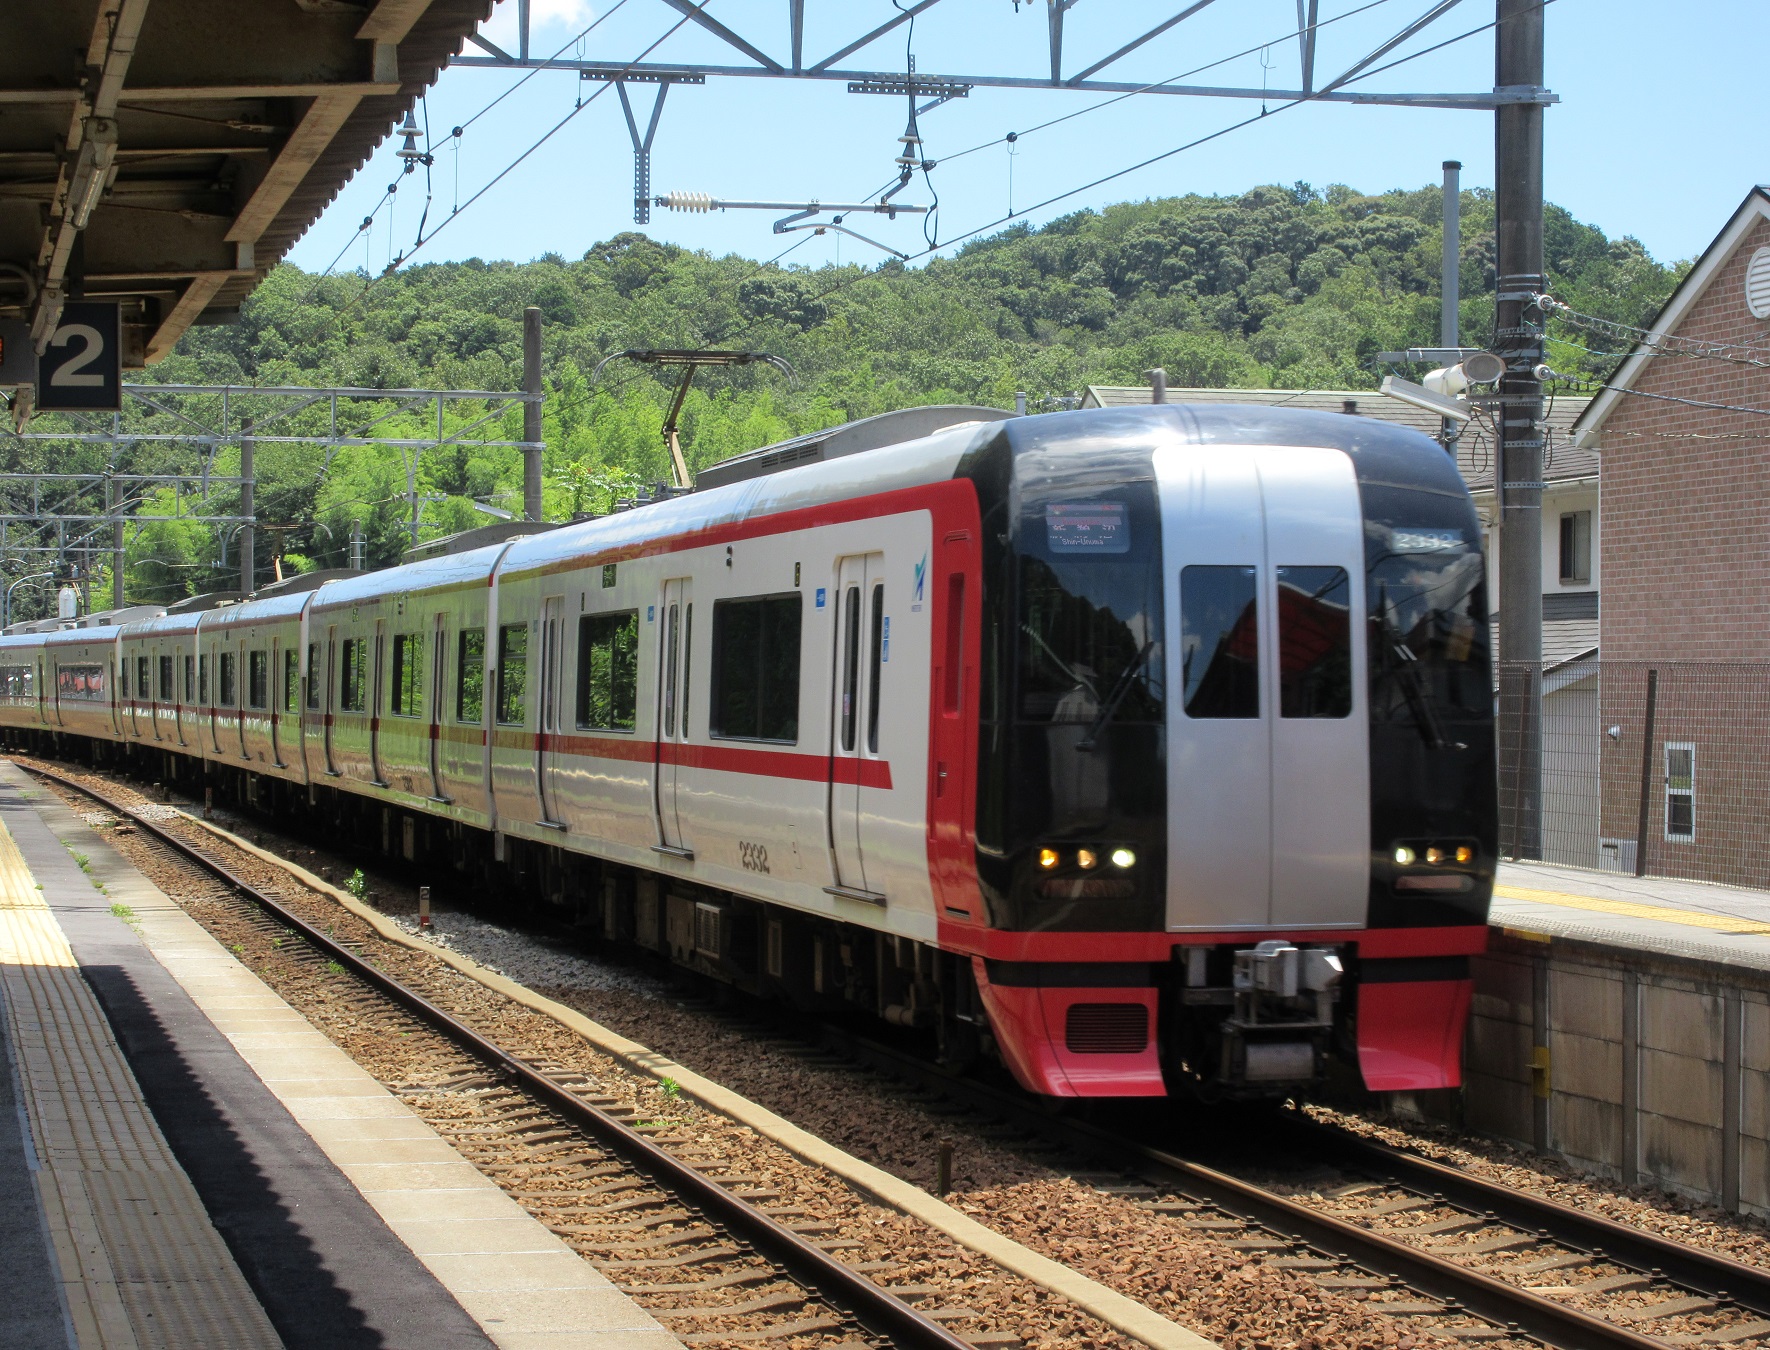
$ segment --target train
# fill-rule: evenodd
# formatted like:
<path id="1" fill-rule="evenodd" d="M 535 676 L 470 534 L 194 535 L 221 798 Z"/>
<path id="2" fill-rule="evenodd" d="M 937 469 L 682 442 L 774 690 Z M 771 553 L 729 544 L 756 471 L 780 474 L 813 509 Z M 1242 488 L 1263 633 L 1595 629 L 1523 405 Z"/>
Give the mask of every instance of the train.
<path id="1" fill-rule="evenodd" d="M 263 592 L 11 629 L 0 638 L 0 737 L 19 748 L 86 754 L 361 840 L 390 856 L 457 871 L 492 904 L 514 886 L 562 908 L 591 938 L 630 943 L 747 993 L 920 1030 L 955 1071 L 994 1059 L 1028 1091 L 1054 1098 L 1186 1097 L 1209 1102 L 1298 1096 L 1347 1075 L 1376 1093 L 1457 1087 L 1475 954 L 1484 950 L 1497 850 L 1494 707 L 1480 522 L 1454 461 L 1430 438 L 1371 418 L 1273 407 L 1177 404 L 1013 416 L 987 407 L 906 408 L 744 454 L 617 512 L 371 571 L 296 579 Z"/>

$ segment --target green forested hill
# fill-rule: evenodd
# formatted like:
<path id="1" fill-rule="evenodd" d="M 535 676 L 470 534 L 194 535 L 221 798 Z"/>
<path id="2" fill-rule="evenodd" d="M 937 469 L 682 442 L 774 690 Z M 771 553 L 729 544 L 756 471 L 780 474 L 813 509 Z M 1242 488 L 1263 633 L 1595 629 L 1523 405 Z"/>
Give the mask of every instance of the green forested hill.
<path id="1" fill-rule="evenodd" d="M 519 385 L 521 309 L 533 303 L 546 315 L 548 515 L 606 508 L 611 496 L 668 475 L 659 430 L 667 391 L 650 369 L 617 363 L 593 389 L 588 374 L 606 353 L 625 346 L 738 346 L 784 356 L 799 373 L 795 386 L 762 366 L 703 375 L 685 410 L 683 441 L 691 468 L 799 432 L 917 402 L 1011 404 L 1017 389 L 1040 401 L 1096 383 L 1139 383 L 1150 366 L 1166 366 L 1172 385 L 1374 388 L 1376 351 L 1437 342 L 1441 204 L 1438 187 L 1368 196 L 1338 185 L 1320 193 L 1301 186 L 1257 188 L 1240 197 L 1178 196 L 1074 213 L 1037 230 L 1017 226 L 920 267 L 802 269 L 697 253 L 626 232 L 573 260 L 416 264 L 367 288 L 362 274 L 320 278 L 283 266 L 255 294 L 236 327 L 194 329 L 149 378 L 171 382 L 514 389 Z M 406 541 L 405 470 L 395 457 L 345 450 L 322 473 L 320 453 L 260 451 L 260 519 L 301 528 L 263 533 L 264 545 L 337 564 L 352 519 L 366 523 L 372 561 L 391 561 Z M 1635 324 L 1652 317 L 1681 274 L 1628 238 L 1614 240 L 1551 206 L 1546 223 L 1551 290 L 1579 310 Z M 517 453 L 466 445 L 424 457 L 418 490 L 449 498 L 425 507 L 426 534 L 485 523 L 468 498 L 520 504 Z M 217 540 L 193 526 L 151 526 L 131 545 L 130 599 L 166 599 L 214 584 Z M 1491 327 L 1493 278 L 1492 196 L 1464 193 L 1461 287 L 1464 342 L 1483 343 Z M 1556 369 L 1600 376 L 1611 362 L 1557 345 Z M 489 434 L 516 437 L 516 417 Z"/>

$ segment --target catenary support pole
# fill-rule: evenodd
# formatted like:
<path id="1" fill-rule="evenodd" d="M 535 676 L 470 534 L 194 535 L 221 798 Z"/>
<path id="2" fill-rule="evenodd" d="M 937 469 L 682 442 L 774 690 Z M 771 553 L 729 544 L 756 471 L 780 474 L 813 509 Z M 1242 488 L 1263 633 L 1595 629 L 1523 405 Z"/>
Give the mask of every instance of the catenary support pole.
<path id="1" fill-rule="evenodd" d="M 1535 298 L 1543 292 L 1543 106 L 1525 101 L 1496 109 L 1496 241 L 1497 283 L 1494 349 L 1508 365 L 1499 387 L 1500 541 L 1500 779 L 1503 813 L 1517 824 L 1511 846 L 1515 857 L 1540 858 L 1542 831 L 1541 760 L 1542 560 L 1541 521 L 1543 452 L 1541 385 L 1535 370 L 1542 360 L 1541 310 Z M 1543 0 L 1497 0 L 1496 84 L 1500 89 L 1542 88 L 1544 67 Z"/>
<path id="2" fill-rule="evenodd" d="M 531 400 L 523 405 L 523 439 L 530 444 L 523 451 L 523 494 L 525 518 L 533 522 L 542 520 L 542 454 L 539 444 L 542 439 L 542 407 L 539 401 Z M 528 395 L 542 394 L 541 310 L 531 305 L 524 310 L 523 337 L 523 389 Z"/>
<path id="3" fill-rule="evenodd" d="M 254 440 L 249 434 L 242 434 L 240 445 L 240 514 L 244 519 L 240 529 L 240 590 L 249 596 L 255 589 L 255 487 Z M 242 431 L 248 432 L 252 429 L 249 423 Z"/>

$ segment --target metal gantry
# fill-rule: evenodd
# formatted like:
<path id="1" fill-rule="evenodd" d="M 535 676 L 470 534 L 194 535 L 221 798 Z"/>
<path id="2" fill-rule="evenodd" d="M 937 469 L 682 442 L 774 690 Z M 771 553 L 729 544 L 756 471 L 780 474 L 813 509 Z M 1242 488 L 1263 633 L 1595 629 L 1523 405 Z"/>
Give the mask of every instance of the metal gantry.
<path id="1" fill-rule="evenodd" d="M 11 499 L 0 512 L 0 580 L 21 574 L 21 558 L 52 555 L 65 576 L 78 574 L 90 583 L 93 555 L 110 555 L 114 607 L 123 608 L 123 563 L 127 529 L 157 522 L 180 521 L 211 526 L 222 532 L 222 555 L 237 534 L 242 592 L 256 588 L 255 448 L 266 443 L 321 447 L 321 476 L 342 448 L 363 447 L 398 451 L 404 463 L 413 542 L 417 543 L 423 505 L 437 498 L 417 491 L 417 467 L 423 453 L 470 440 L 477 446 L 520 449 L 526 460 L 539 459 L 540 439 L 508 440 L 474 436 L 515 407 L 542 403 L 541 391 L 434 390 L 345 387 L 124 384 L 124 411 L 107 415 L 39 415 L 28 432 L 0 431 L 0 443 L 16 458 L 27 445 L 101 448 L 106 466 L 102 471 L 64 472 L 47 469 L 0 473 L 0 491 Z M 374 434 L 395 417 L 418 415 L 435 433 L 421 436 Z M 124 471 L 143 447 L 159 447 L 158 460 L 178 459 L 177 467 L 155 472 Z M 170 513 L 141 510 L 153 493 L 170 487 L 175 507 Z M 239 450 L 238 473 L 216 473 L 216 455 L 227 446 Z M 479 404 L 461 425 L 450 425 L 449 407 L 461 403 Z M 216 495 L 238 499 L 237 509 L 219 509 Z M 83 534 L 70 535 L 70 526 L 90 526 Z"/>
<path id="2" fill-rule="evenodd" d="M 468 39 L 482 54 L 456 57 L 453 66 L 497 70 L 557 70 L 575 73 L 580 80 L 616 84 L 634 152 L 635 222 L 646 225 L 656 200 L 651 191 L 651 153 L 670 85 L 704 85 L 709 78 L 750 78 L 844 83 L 851 94 L 908 97 L 919 114 L 979 88 L 1252 100 L 1279 103 L 1305 101 L 1486 111 L 1522 104 L 1539 107 L 1558 100 L 1539 84 L 1504 84 L 1476 91 L 1382 91 L 1348 87 L 1381 69 L 1384 60 L 1457 9 L 1461 0 L 1430 0 L 1420 12 L 1326 81 L 1318 78 L 1317 54 L 1320 29 L 1336 18 L 1320 14 L 1320 0 L 1296 0 L 1296 30 L 1271 47 L 1295 48 L 1293 86 L 1200 85 L 1174 79 L 1154 82 L 1113 78 L 1116 65 L 1214 4 L 1216 0 L 1189 0 L 1153 26 L 1127 25 L 1112 6 L 1097 6 L 1072 17 L 1079 0 L 1023 0 L 1046 8 L 1048 64 L 1040 70 L 1001 69 L 945 73 L 898 69 L 846 63 L 942 1 L 925 0 L 905 5 L 873 27 L 849 23 L 860 32 L 820 58 L 806 59 L 806 0 L 787 0 L 788 52 L 775 56 L 692 0 L 653 0 L 715 37 L 738 59 L 727 62 L 622 62 L 533 54 L 531 5 L 518 5 L 516 52 L 506 51 L 478 33 Z M 644 129 L 628 95 L 627 84 L 655 86 L 656 94 Z M 1068 53 L 1084 43 L 1091 52 L 1116 44 L 1104 55 L 1076 62 Z M 846 4 L 831 7 L 846 20 L 859 6 Z"/>

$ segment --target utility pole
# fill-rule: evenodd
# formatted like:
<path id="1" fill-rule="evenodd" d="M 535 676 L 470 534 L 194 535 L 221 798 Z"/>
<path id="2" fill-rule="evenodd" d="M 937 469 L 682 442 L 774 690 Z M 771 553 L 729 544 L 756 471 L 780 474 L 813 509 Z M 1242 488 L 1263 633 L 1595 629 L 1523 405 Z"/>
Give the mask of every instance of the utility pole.
<path id="1" fill-rule="evenodd" d="M 543 509 L 542 480 L 542 406 L 537 397 L 523 404 L 523 439 L 530 444 L 523 451 L 523 486 L 524 516 L 531 521 L 541 521 Z M 542 392 L 541 310 L 531 305 L 523 311 L 523 389 L 526 394 L 539 396 Z"/>
<path id="2" fill-rule="evenodd" d="M 1543 360 L 1542 314 L 1536 300 L 1546 287 L 1543 258 L 1543 105 L 1516 101 L 1496 109 L 1496 316 L 1494 350 L 1507 364 L 1499 385 L 1500 621 L 1500 775 L 1502 832 L 1515 858 L 1540 858 L 1542 833 L 1541 752 L 1542 573 L 1542 389 L 1536 370 Z M 1497 0 L 1496 85 L 1500 90 L 1541 89 L 1544 79 L 1544 0 Z"/>
<path id="3" fill-rule="evenodd" d="M 1443 161 L 1441 284 L 1441 324 L 1440 347 L 1451 351 L 1460 350 L 1460 161 Z M 1441 418 L 1440 441 L 1454 461 L 1462 426 L 1455 418 Z M 1447 355 L 1446 362 L 1458 359 Z"/>
<path id="4" fill-rule="evenodd" d="M 249 596 L 255 589 L 255 490 L 254 441 L 250 433 L 254 428 L 248 422 L 242 429 L 240 445 L 240 514 L 244 519 L 240 529 L 240 591 Z"/>

